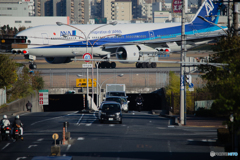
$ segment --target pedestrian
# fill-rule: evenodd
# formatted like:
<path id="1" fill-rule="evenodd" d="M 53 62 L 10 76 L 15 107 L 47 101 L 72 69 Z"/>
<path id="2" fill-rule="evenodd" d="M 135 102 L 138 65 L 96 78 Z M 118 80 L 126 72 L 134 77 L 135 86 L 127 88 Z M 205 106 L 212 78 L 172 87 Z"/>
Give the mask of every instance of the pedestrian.
<path id="1" fill-rule="evenodd" d="M 28 103 L 26 105 L 27 111 L 30 111 L 31 113 L 32 105 L 29 100 Z"/>

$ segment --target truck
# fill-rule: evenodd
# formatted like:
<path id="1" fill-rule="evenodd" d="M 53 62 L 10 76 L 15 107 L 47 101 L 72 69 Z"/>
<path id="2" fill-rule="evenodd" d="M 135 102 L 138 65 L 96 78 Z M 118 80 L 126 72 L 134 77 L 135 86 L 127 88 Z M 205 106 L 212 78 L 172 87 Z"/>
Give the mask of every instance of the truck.
<path id="1" fill-rule="evenodd" d="M 106 96 L 104 97 L 115 96 L 119 96 L 126 97 L 126 91 L 125 93 L 126 89 L 125 84 L 106 84 Z"/>

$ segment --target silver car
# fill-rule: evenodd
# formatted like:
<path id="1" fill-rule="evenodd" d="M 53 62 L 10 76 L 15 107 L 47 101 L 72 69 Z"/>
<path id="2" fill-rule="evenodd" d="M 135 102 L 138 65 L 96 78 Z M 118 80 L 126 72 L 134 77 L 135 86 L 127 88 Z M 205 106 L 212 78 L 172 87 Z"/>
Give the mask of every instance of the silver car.
<path id="1" fill-rule="evenodd" d="M 128 105 L 128 103 L 131 101 L 127 101 L 126 97 L 122 97 L 113 96 L 109 97 L 108 97 L 104 100 L 107 101 L 113 101 L 117 102 L 121 104 L 121 107 L 122 111 L 123 111 L 127 113 L 129 108 Z"/>

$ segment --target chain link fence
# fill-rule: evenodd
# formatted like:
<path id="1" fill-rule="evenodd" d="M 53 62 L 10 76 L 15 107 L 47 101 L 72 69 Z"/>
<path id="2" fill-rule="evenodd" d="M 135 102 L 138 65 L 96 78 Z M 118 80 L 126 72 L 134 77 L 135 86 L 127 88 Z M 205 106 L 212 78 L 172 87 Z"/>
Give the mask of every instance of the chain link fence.
<path id="1" fill-rule="evenodd" d="M 149 72 L 148 70 L 142 71 L 138 71 L 129 69 L 124 73 L 119 70 L 115 69 L 112 69 L 111 72 L 104 70 L 99 70 L 98 74 L 98 82 L 100 87 L 105 88 L 106 83 L 107 84 L 125 84 L 127 88 L 138 88 L 136 87 L 143 88 L 161 88 L 166 87 L 169 83 L 169 72 L 167 71 L 160 71 L 158 70 Z M 77 73 L 75 72 L 71 72 L 67 69 L 65 70 L 67 71 L 59 73 L 55 73 L 52 69 L 52 71 L 50 70 L 49 74 L 43 74 L 42 76 L 45 83 L 45 88 L 72 88 L 76 87 L 76 84 L 77 74 L 81 74 L 81 78 L 87 78 L 87 75 L 86 70 L 82 70 L 82 71 Z M 92 77 L 91 75 L 91 71 L 89 70 L 88 78 L 91 79 Z M 97 80 L 97 74 L 95 69 L 94 71 L 94 78 L 96 78 Z M 120 74 L 125 74 L 121 77 L 119 77 Z"/>

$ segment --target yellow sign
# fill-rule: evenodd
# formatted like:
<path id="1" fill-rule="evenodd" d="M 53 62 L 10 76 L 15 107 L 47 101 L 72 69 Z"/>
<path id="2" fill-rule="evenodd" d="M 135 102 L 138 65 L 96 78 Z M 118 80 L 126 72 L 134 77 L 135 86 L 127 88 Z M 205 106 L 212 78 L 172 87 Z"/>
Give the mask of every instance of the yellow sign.
<path id="1" fill-rule="evenodd" d="M 57 133 L 54 133 L 52 136 L 53 139 L 56 140 L 60 137 L 59 136 Z"/>
<path id="2" fill-rule="evenodd" d="M 76 87 L 87 87 L 87 79 L 85 78 L 78 78 L 80 79 L 76 79 Z M 88 87 L 92 87 L 92 79 L 88 79 Z M 97 85 L 96 80 L 94 77 L 93 84 L 95 88 Z"/>
<path id="3" fill-rule="evenodd" d="M 0 41 L 3 43 L 5 43 L 5 40 L 3 39 Z"/>

